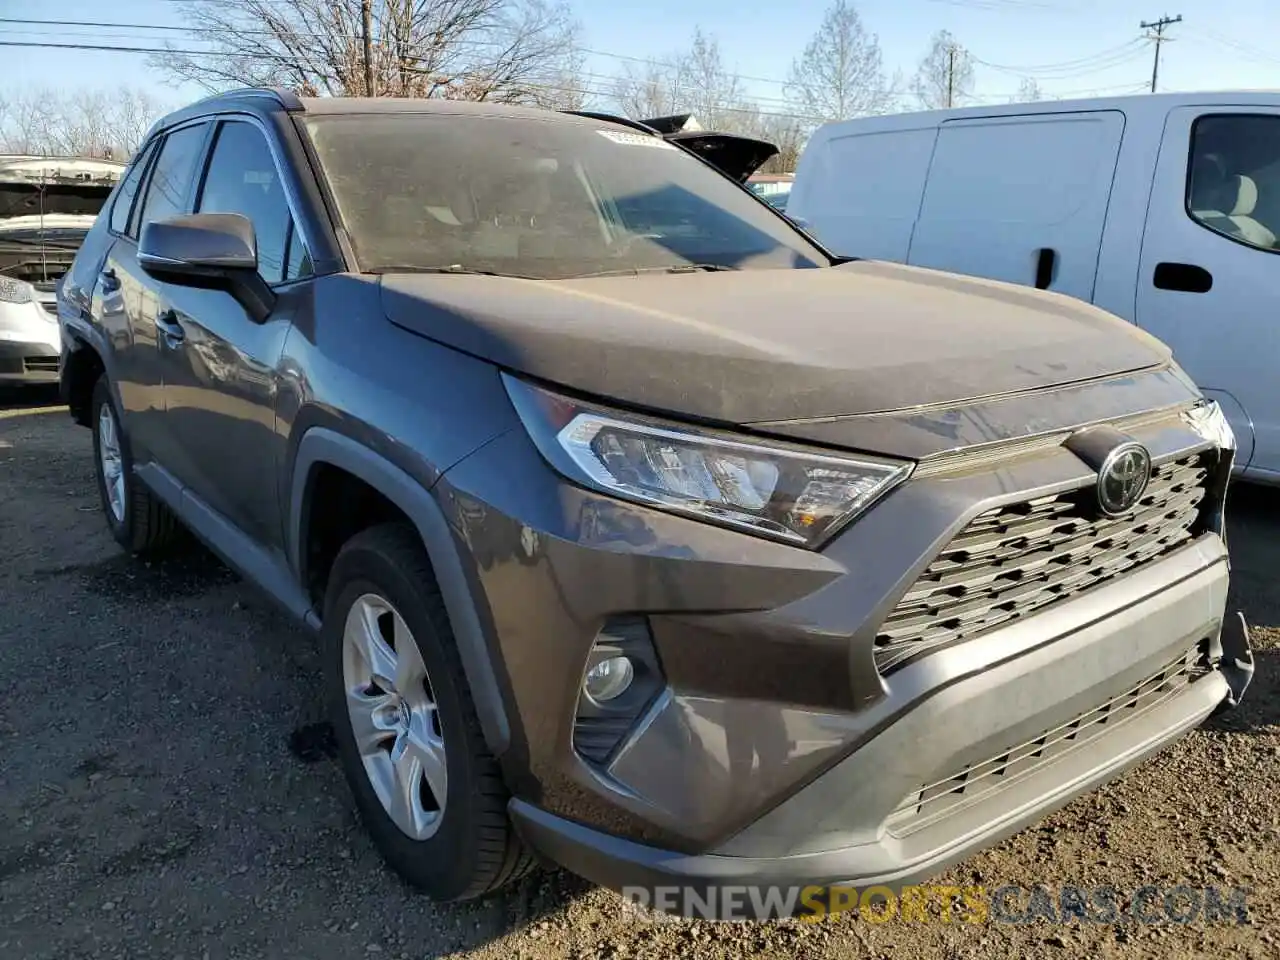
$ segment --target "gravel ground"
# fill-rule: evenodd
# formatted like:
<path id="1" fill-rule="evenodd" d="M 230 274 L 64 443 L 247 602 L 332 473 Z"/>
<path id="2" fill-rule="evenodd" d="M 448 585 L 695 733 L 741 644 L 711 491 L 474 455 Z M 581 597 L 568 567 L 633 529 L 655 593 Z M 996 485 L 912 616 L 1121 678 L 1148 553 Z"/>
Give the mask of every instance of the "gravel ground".
<path id="1" fill-rule="evenodd" d="M 541 872 L 507 895 L 463 907 L 439 907 L 405 889 L 382 866 L 357 824 L 337 766 L 328 757 L 317 692 L 317 660 L 310 640 L 275 614 L 259 596 L 197 547 L 180 560 L 150 566 L 124 557 L 107 535 L 94 494 L 89 432 L 73 426 L 47 395 L 23 395 L 0 407 L 0 781 L 0 954 L 4 958 L 366 958 L 917 957 L 1280 957 L 1280 808 L 1275 795 L 1280 776 L 1280 514 L 1273 492 L 1243 488 L 1233 492 L 1234 599 L 1253 623 L 1259 673 L 1242 709 L 1209 723 L 1140 769 L 939 879 L 956 885 L 1109 885 L 1125 894 L 1148 884 L 1250 887 L 1248 923 L 1136 924 L 880 923 L 848 915 L 816 924 L 646 923 L 629 918 L 619 898 L 558 871 Z"/>

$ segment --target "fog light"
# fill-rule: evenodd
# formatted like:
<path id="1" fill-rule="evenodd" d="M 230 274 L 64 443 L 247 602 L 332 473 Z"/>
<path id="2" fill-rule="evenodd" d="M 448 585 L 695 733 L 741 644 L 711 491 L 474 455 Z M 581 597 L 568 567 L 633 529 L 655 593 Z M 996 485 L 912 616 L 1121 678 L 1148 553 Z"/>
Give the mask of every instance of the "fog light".
<path id="1" fill-rule="evenodd" d="M 630 659 L 624 656 L 615 656 L 601 661 L 587 671 L 584 681 L 584 689 L 587 696 L 597 703 L 607 702 L 616 698 L 625 692 L 631 684 L 634 676 L 634 670 Z"/>

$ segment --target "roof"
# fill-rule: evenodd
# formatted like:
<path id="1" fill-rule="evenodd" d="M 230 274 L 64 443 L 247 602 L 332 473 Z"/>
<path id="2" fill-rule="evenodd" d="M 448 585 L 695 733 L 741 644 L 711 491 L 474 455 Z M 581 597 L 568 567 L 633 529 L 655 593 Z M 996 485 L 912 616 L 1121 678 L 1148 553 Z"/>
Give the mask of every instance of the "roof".
<path id="1" fill-rule="evenodd" d="M 1130 115 L 1151 112 L 1163 113 L 1176 106 L 1191 105 L 1199 106 L 1280 107 L 1280 90 L 1227 90 L 1218 91 L 1158 93 L 1068 100 L 1059 100 L 964 107 L 949 109 L 892 114 L 826 123 L 819 130 L 837 129 L 845 125 L 871 125 L 883 129 L 907 128 L 933 124 L 941 121 L 1022 115 L 1030 111 L 1038 113 L 1059 113 L 1119 109 Z"/>
<path id="2" fill-rule="evenodd" d="M 338 115 L 399 114 L 421 114 L 522 117 L 548 119 L 560 117 L 576 123 L 584 122 L 582 118 L 569 116 L 554 110 L 544 108 L 435 98 L 346 98 L 333 97 L 329 98 L 300 98 L 300 110 L 309 115 L 325 116 Z"/>
<path id="3" fill-rule="evenodd" d="M 416 115 L 522 117 L 581 124 L 589 122 L 584 116 L 544 108 L 433 98 L 394 98 L 300 97 L 291 91 L 278 88 L 243 88 L 212 95 L 177 109 L 158 121 L 148 132 L 146 139 L 150 139 L 156 131 L 186 121 L 225 111 L 241 110 L 261 115 L 280 112 L 301 113 L 319 116 L 352 115 Z"/>
<path id="4" fill-rule="evenodd" d="M 300 97 L 288 90 L 277 88 L 243 88 L 213 95 L 179 109 L 172 116 L 185 115 L 197 108 L 203 113 L 236 107 L 252 101 L 259 105 L 268 104 L 287 111 L 319 115 L 370 114 L 419 114 L 521 116 L 544 118 L 567 117 L 570 122 L 576 122 L 573 117 L 552 109 L 517 105 L 432 98 L 369 97 Z"/>

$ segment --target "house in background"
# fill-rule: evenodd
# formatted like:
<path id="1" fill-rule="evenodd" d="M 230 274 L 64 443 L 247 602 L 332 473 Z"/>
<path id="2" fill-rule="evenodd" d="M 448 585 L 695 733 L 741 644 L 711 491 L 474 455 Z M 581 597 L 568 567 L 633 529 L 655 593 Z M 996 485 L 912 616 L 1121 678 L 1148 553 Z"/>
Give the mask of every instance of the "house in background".
<path id="1" fill-rule="evenodd" d="M 794 173 L 784 173 L 782 174 L 754 174 L 747 181 L 748 188 L 773 206 L 780 210 L 785 210 L 794 178 Z"/>

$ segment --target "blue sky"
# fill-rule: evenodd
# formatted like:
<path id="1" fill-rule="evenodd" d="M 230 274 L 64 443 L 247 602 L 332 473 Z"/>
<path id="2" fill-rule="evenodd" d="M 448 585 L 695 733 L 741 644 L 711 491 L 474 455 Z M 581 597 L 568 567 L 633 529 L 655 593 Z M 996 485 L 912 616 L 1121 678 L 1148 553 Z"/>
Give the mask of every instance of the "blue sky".
<path id="1" fill-rule="evenodd" d="M 1139 21 L 1181 13 L 1185 21 L 1173 27 L 1161 58 L 1161 90 L 1280 87 L 1280 48 L 1266 49 L 1267 40 L 1280 35 L 1280 4 L 1273 0 L 1188 0 L 1163 8 L 1147 0 L 855 0 L 866 26 L 879 36 L 887 67 L 911 74 L 935 30 L 947 28 L 985 64 L 978 67 L 976 94 L 984 100 L 1002 101 L 1018 89 L 1022 71 L 1032 74 L 1048 95 L 1087 95 L 1131 92 L 1150 82 L 1151 46 L 1121 47 L 1141 36 Z M 651 58 L 685 46 L 698 26 L 717 37 L 732 70 L 750 78 L 746 87 L 763 109 L 783 112 L 781 83 L 789 64 L 817 28 L 829 0 L 797 0 L 754 7 L 739 0 L 651 0 L 623 5 L 614 0 L 576 0 L 575 9 L 585 29 L 584 44 L 594 52 L 588 64 L 591 85 L 604 88 L 625 62 L 609 53 Z M 0 91 L 39 85 L 67 88 L 112 88 L 124 84 L 143 87 L 174 103 L 195 97 L 199 90 L 170 88 L 147 67 L 144 55 L 0 47 Z M 182 0 L 62 0 L 57 4 L 37 4 L 28 0 L 0 0 L 0 18 L 84 20 L 157 25 L 181 25 Z M 0 22 L 0 40 L 154 45 L 163 34 L 121 29 L 61 28 Z M 1080 65 L 1047 69 L 1070 61 Z"/>

